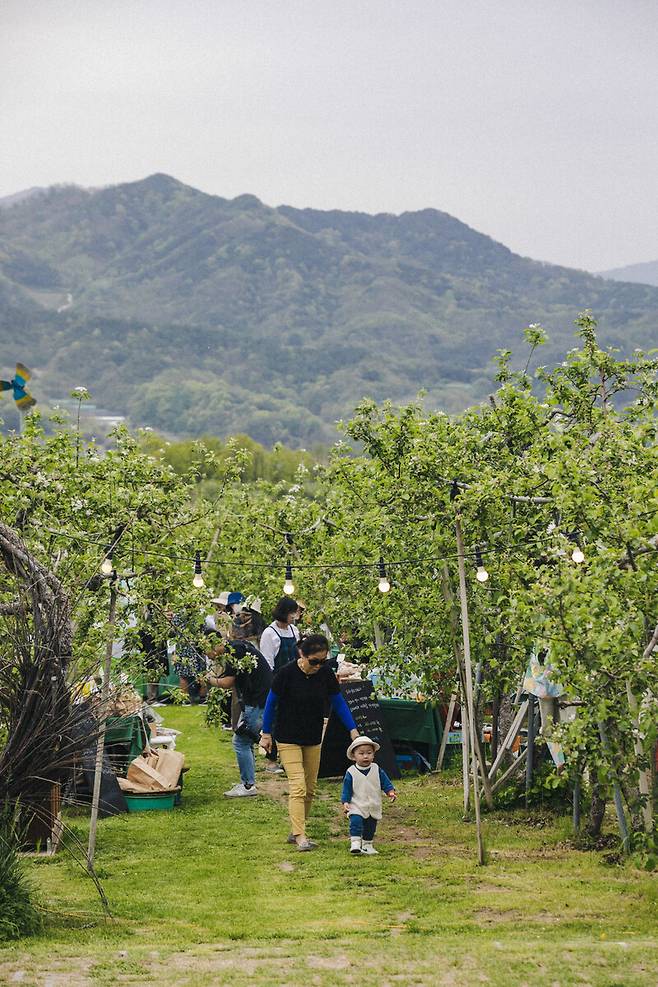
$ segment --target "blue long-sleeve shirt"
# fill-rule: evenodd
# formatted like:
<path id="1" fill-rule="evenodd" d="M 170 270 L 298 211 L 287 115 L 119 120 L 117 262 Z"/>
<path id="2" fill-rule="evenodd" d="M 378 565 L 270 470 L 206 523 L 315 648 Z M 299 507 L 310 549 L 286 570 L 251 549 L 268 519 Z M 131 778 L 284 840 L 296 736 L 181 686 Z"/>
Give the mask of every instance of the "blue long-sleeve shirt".
<path id="1" fill-rule="evenodd" d="M 352 776 L 348 770 L 344 777 L 341 798 L 341 803 L 348 803 L 352 801 L 353 791 L 353 781 Z M 392 782 L 384 770 L 380 766 L 379 770 L 381 790 L 387 793 L 395 790 Z M 362 769 L 357 766 L 357 770 L 361 771 L 366 776 L 371 769 L 372 765 L 366 769 Z"/>

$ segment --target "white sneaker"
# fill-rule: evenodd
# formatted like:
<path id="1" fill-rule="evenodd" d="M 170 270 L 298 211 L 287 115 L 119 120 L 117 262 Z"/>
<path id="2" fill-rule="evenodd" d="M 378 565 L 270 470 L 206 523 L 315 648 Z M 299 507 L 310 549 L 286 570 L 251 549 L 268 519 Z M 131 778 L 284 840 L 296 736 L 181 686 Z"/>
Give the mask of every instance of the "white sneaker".
<path id="1" fill-rule="evenodd" d="M 254 796 L 258 794 L 255 784 L 248 788 L 242 783 L 238 783 L 230 790 L 223 793 L 227 797 L 239 797 Z"/>
<path id="2" fill-rule="evenodd" d="M 362 838 L 358 837 L 350 837 L 350 854 L 361 854 L 362 850 Z"/>
<path id="3" fill-rule="evenodd" d="M 284 773 L 284 769 L 275 763 L 271 763 L 266 766 L 265 769 L 266 772 L 274 774 Z"/>
<path id="4" fill-rule="evenodd" d="M 365 855 L 377 855 L 378 851 L 374 848 L 372 842 L 363 841 L 361 848 L 361 853 Z"/>

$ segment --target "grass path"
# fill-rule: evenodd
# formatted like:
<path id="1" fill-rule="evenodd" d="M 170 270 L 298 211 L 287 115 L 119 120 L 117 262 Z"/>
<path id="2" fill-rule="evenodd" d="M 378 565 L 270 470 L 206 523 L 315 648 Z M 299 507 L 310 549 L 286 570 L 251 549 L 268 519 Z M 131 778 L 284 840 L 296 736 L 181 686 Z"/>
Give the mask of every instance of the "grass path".
<path id="1" fill-rule="evenodd" d="M 654 987 L 658 982 L 658 879 L 625 866 L 610 866 L 597 854 L 574 851 L 568 847 L 568 821 L 522 813 L 496 814 L 485 821 L 491 863 L 483 869 L 474 864 L 474 829 L 460 820 L 460 781 L 445 775 L 410 779 L 400 784 L 401 799 L 386 812 L 378 841 L 380 857 L 350 858 L 336 782 L 323 782 L 310 833 L 323 844 L 315 854 L 299 854 L 286 844 L 285 779 L 264 777 L 262 797 L 229 801 L 221 795 L 237 779 L 229 735 L 205 729 L 200 708 L 166 709 L 166 723 L 184 731 L 179 743 L 189 762 L 183 806 L 173 812 L 135 814 L 104 820 L 99 827 L 97 866 L 113 911 L 112 921 L 103 920 L 92 884 L 65 854 L 31 863 L 36 881 L 56 915 L 44 936 L 10 945 L 0 951 L 0 984 L 78 987 L 109 984 L 270 985 L 442 985 L 489 984 L 495 987 Z M 82 840 L 86 832 L 86 818 L 71 821 Z"/>

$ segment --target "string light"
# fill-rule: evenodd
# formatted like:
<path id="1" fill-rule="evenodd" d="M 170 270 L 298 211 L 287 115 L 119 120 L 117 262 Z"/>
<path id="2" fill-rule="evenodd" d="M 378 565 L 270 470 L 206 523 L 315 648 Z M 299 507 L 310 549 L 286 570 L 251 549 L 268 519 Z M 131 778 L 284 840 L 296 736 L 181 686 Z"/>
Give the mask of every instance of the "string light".
<path id="1" fill-rule="evenodd" d="M 295 587 L 292 578 L 293 580 L 292 566 L 290 562 L 286 563 L 285 580 L 283 587 L 283 592 L 287 595 L 291 595 L 295 592 Z"/>
<path id="2" fill-rule="evenodd" d="M 574 563 L 579 564 L 583 563 L 585 560 L 585 556 L 582 548 L 581 539 L 579 533 L 575 532 L 570 536 L 572 541 L 576 544 L 571 554 L 571 558 Z"/>
<path id="3" fill-rule="evenodd" d="M 549 524 L 544 535 L 519 540 L 509 545 L 493 543 L 493 548 L 489 551 L 496 551 L 507 557 L 524 546 L 543 546 L 552 541 L 556 533 L 556 524 Z M 258 561 L 253 559 L 219 558 L 201 558 L 202 564 L 235 568 L 272 570 L 273 566 L 272 561 Z M 372 561 L 326 562 L 307 563 L 296 561 L 297 568 L 311 570 L 371 569 L 376 563 Z M 442 562 L 459 558 L 461 553 L 446 553 L 441 555 L 410 557 L 386 561 L 387 568 Z M 42 530 L 54 535 L 101 548 L 103 543 L 99 538 L 43 525 Z M 142 557 L 163 559 L 170 563 L 189 561 L 189 556 L 140 547 L 138 551 Z M 586 560 L 579 533 L 575 536 L 565 533 L 566 537 L 579 542 L 578 547 L 573 550 L 571 557 L 578 564 Z M 629 515 L 628 520 L 641 519 L 658 515 L 658 510 L 651 510 Z M 469 548 L 465 553 L 466 558 L 477 555 L 477 551 Z M 460 492 L 459 485 L 455 484 L 456 493 Z M 537 498 L 541 503 L 548 498 Z M 106 548 L 107 558 L 110 550 Z M 521 501 L 519 496 L 514 500 Z"/>
<path id="4" fill-rule="evenodd" d="M 194 572 L 193 583 L 194 587 L 199 588 L 203 588 L 205 584 L 202 574 L 201 561 L 201 554 L 199 550 L 195 554 Z"/>
<path id="5" fill-rule="evenodd" d="M 101 564 L 100 569 L 101 573 L 106 576 L 110 576 L 114 570 L 114 566 L 112 561 L 113 545 L 108 545 L 106 549 L 106 555 Z"/>
<path id="6" fill-rule="evenodd" d="M 475 552 L 477 569 L 476 574 L 476 578 L 479 582 L 484 583 L 489 580 L 489 574 L 484 565 L 481 550 L 476 548 Z"/>
<path id="7" fill-rule="evenodd" d="M 378 590 L 383 594 L 387 593 L 391 590 L 391 585 L 388 579 L 385 564 L 383 558 L 380 558 L 379 565 L 379 577 Z"/>

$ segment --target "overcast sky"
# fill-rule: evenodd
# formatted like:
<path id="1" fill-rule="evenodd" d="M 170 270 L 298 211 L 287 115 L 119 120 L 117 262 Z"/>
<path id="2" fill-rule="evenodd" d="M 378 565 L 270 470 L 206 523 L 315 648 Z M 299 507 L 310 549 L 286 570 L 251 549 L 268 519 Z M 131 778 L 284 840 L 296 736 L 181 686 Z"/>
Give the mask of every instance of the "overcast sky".
<path id="1" fill-rule="evenodd" d="M 658 258 L 658 122 L 658 3 L 654 0 L 76 0 L 0 0 L 0 196 L 35 185 L 69 182 L 95 186 L 137 179 L 161 170 L 203 190 L 229 198 L 248 191 L 268 203 L 393 213 L 432 206 L 450 213 L 526 256 L 594 270 Z"/>

